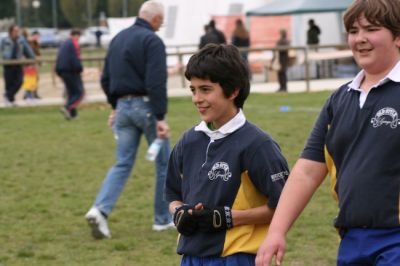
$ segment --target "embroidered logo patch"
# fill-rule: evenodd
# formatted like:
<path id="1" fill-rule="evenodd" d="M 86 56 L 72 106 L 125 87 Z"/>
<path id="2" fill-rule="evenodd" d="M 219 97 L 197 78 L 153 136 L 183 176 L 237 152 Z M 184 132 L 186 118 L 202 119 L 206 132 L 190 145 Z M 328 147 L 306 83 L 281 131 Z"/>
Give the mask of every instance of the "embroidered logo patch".
<path id="1" fill-rule="evenodd" d="M 386 107 L 381 109 L 376 113 L 375 117 L 371 119 L 371 123 L 374 128 L 375 128 L 379 127 L 383 125 L 387 125 L 394 129 L 400 124 L 397 111 L 394 109 L 390 107 Z"/>
<path id="2" fill-rule="evenodd" d="M 285 179 L 289 174 L 289 172 L 288 171 L 284 171 L 282 172 L 281 172 L 271 175 L 271 179 L 274 183 L 275 182 L 281 179 L 284 180 L 285 180 Z"/>
<path id="3" fill-rule="evenodd" d="M 208 172 L 208 176 L 210 180 L 216 180 L 214 179 L 220 178 L 225 181 L 227 181 L 231 178 L 232 174 L 229 170 L 229 166 L 227 163 L 223 162 L 218 162 L 213 165 L 212 169 Z"/>

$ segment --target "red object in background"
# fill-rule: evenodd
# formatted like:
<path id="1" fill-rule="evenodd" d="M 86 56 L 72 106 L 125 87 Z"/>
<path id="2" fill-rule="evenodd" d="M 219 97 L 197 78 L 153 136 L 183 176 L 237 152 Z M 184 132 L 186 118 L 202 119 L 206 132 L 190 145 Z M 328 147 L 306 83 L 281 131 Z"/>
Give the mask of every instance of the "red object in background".
<path id="1" fill-rule="evenodd" d="M 246 27 L 250 34 L 250 39 L 251 47 L 275 47 L 278 40 L 280 36 L 279 33 L 280 29 L 286 29 L 290 40 L 292 30 L 291 27 L 291 16 L 254 16 L 247 18 L 244 16 L 212 16 L 216 24 L 216 28 L 224 32 L 226 38 L 228 43 L 231 43 L 231 37 L 235 26 L 235 22 L 239 17 L 243 21 Z M 248 24 L 246 19 L 250 19 L 250 23 Z"/>
<path id="2" fill-rule="evenodd" d="M 286 29 L 288 36 L 289 40 L 292 32 L 291 25 L 291 16 L 270 16 L 268 17 L 250 17 L 250 27 L 251 47 L 275 47 L 277 42 L 280 37 L 279 32 L 282 29 Z"/>
<path id="3" fill-rule="evenodd" d="M 216 24 L 216 28 L 220 30 L 224 33 L 228 44 L 232 43 L 231 42 L 232 34 L 234 30 L 235 26 L 235 21 L 240 18 L 241 19 L 244 21 L 245 21 L 243 16 L 213 16 L 213 20 L 214 20 Z"/>
<path id="4" fill-rule="evenodd" d="M 291 25 L 291 16 L 253 16 L 249 17 L 241 16 L 212 16 L 216 24 L 216 28 L 224 32 L 228 44 L 231 43 L 231 39 L 235 26 L 235 21 L 239 18 L 241 18 L 250 34 L 250 48 L 263 47 L 275 47 L 277 42 L 280 37 L 279 31 L 284 28 L 287 31 L 289 40 L 291 39 L 291 34 L 292 30 Z M 251 61 L 250 66 L 253 73 L 260 73 L 264 71 L 265 61 L 262 56 L 260 56 L 260 60 Z M 256 58 L 264 52 L 252 52 L 253 58 Z"/>

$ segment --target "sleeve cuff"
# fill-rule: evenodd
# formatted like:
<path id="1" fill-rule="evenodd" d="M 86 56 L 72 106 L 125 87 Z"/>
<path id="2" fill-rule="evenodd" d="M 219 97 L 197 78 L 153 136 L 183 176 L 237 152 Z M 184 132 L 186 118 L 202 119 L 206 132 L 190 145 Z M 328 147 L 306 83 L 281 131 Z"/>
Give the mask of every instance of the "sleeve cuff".
<path id="1" fill-rule="evenodd" d="M 165 116 L 164 114 L 158 114 L 156 115 L 155 116 L 158 121 L 164 120 Z"/>

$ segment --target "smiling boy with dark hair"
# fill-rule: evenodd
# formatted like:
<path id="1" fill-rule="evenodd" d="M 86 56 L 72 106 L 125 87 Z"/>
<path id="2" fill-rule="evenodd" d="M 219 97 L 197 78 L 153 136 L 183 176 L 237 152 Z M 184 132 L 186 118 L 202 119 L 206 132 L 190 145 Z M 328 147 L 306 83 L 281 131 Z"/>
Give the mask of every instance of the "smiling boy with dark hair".
<path id="1" fill-rule="evenodd" d="M 323 108 L 300 158 L 295 165 L 285 188 L 271 224 L 270 230 L 257 255 L 257 266 L 269 266 L 274 255 L 277 266 L 281 264 L 285 250 L 285 237 L 289 229 L 306 205 L 329 171 L 331 179 L 331 192 L 338 201 L 338 214 L 333 223 L 340 233 L 341 239 L 337 260 L 337 266 L 361 265 L 366 266 L 400 266 L 400 166 L 399 162 L 400 136 L 400 0 L 356 0 L 345 13 L 344 22 L 348 35 L 348 44 L 358 65 L 362 69 L 352 81 L 343 85 L 330 96 Z"/>
<path id="2" fill-rule="evenodd" d="M 256 251 L 262 240 L 259 236 L 266 232 L 288 174 L 288 166 L 276 142 L 266 133 L 247 121 L 242 109 L 250 89 L 248 66 L 235 46 L 208 44 L 189 60 L 185 74 L 191 84 L 192 100 L 202 119 L 201 123 L 185 132 L 174 148 L 170 158 L 166 184 L 166 198 L 170 203 L 170 211 L 174 216 L 174 222 L 180 235 L 177 252 L 184 255 L 181 265 L 220 265 L 241 266 L 254 265 Z"/>

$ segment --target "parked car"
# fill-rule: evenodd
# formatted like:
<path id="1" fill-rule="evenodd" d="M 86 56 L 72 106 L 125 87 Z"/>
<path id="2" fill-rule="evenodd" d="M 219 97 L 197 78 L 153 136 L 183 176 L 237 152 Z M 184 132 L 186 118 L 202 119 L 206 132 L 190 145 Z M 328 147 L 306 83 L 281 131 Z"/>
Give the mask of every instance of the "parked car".
<path id="1" fill-rule="evenodd" d="M 99 32 L 101 33 L 101 44 L 103 44 L 103 39 L 108 37 L 106 36 L 109 35 L 109 31 L 107 27 L 90 27 L 88 28 L 82 32 L 79 42 L 81 46 L 95 46 L 97 42 L 96 39 L 96 33 Z"/>
<path id="2" fill-rule="evenodd" d="M 39 43 L 40 47 L 44 48 L 49 47 L 57 47 L 60 45 L 61 41 L 60 35 L 59 37 L 56 29 L 52 28 L 30 28 L 29 31 L 30 33 L 34 31 L 38 31 L 40 35 Z"/>
<path id="3" fill-rule="evenodd" d="M 67 29 L 69 30 L 64 29 L 60 29 L 59 31 L 58 29 L 58 34 L 57 34 L 59 38 L 60 42 L 60 44 L 65 41 L 70 37 L 70 31 L 72 30 Z"/>
<path id="4" fill-rule="evenodd" d="M 81 47 L 94 46 L 96 45 L 96 38 L 95 34 L 88 30 L 83 30 L 79 39 L 79 43 Z"/>
<path id="5" fill-rule="evenodd" d="M 8 32 L 0 32 L 0 43 L 2 39 L 8 36 Z"/>

